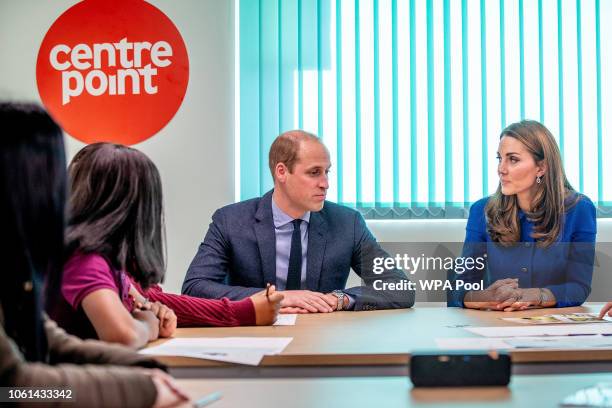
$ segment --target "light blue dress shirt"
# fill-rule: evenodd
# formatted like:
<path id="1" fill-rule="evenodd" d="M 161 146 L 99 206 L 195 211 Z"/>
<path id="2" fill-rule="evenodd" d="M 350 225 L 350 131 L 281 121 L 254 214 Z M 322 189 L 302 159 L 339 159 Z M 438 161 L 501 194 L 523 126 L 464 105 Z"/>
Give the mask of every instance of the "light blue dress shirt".
<path id="1" fill-rule="evenodd" d="M 293 218 L 288 215 L 279 208 L 272 198 L 272 209 L 276 240 L 276 284 L 277 290 L 285 290 L 286 288 L 291 242 L 293 231 Z M 300 287 L 304 288 L 306 279 L 307 261 L 308 239 L 308 225 L 310 218 L 310 212 L 307 212 L 300 218 L 304 221 L 300 224 L 302 255 Z"/>
<path id="2" fill-rule="evenodd" d="M 286 289 L 291 242 L 293 231 L 293 227 L 292 222 L 294 219 L 288 215 L 277 206 L 273 198 L 271 202 L 276 241 L 276 288 L 281 291 Z M 307 265 L 308 235 L 308 226 L 310 218 L 310 212 L 306 212 L 301 218 L 303 221 L 300 225 L 302 254 L 301 275 L 301 288 L 305 289 Z M 356 301 L 349 295 L 345 295 L 349 301 L 347 309 L 352 310 Z"/>

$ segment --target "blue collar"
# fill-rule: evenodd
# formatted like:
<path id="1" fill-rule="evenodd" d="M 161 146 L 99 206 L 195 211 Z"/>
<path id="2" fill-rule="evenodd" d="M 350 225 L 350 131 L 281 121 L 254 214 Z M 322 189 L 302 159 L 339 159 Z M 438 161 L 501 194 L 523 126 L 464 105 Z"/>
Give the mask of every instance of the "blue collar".
<path id="1" fill-rule="evenodd" d="M 295 220 L 287 214 L 277 206 L 273 197 L 271 201 L 273 220 L 275 227 L 278 228 L 287 224 Z M 300 218 L 308 224 L 310 220 L 310 211 L 305 212 Z"/>

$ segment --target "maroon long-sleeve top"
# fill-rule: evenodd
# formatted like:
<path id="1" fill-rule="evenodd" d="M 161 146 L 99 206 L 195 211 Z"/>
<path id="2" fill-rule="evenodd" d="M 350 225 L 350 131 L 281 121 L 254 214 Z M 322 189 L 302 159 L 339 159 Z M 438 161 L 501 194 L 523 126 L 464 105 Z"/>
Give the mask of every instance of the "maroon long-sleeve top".
<path id="1" fill-rule="evenodd" d="M 130 277 L 132 283 L 137 290 L 150 301 L 158 301 L 172 309 L 177 316 L 177 327 L 183 327 L 206 326 L 242 326 L 255 325 L 255 312 L 253 303 L 249 297 L 239 301 L 231 301 L 226 298 L 218 299 L 206 299 L 194 297 L 187 295 L 180 295 L 163 292 L 162 288 L 158 285 L 152 285 L 147 290 L 143 290 L 140 285 Z"/>

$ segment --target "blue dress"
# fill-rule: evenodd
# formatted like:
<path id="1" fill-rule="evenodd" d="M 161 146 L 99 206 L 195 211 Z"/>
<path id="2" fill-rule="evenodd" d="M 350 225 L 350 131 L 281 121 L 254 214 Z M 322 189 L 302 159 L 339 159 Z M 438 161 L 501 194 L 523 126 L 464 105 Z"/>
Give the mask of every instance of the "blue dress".
<path id="1" fill-rule="evenodd" d="M 450 271 L 449 279 L 453 281 L 474 282 L 484 281 L 484 288 L 497 280 L 507 278 L 518 278 L 520 288 L 547 288 L 554 294 L 557 301 L 556 307 L 566 307 L 582 305 L 590 293 L 594 259 L 596 230 L 596 210 L 590 199 L 583 195 L 579 195 L 578 200 L 566 213 L 563 227 L 556 242 L 547 248 L 539 247 L 531 236 L 534 225 L 519 209 L 520 231 L 520 242 L 510 247 L 504 247 L 492 241 L 487 229 L 485 210 L 489 197 L 483 198 L 472 205 L 466 228 L 466 235 L 462 257 L 485 257 L 485 268 L 480 270 L 471 270 L 460 274 Z M 463 307 L 463 300 L 466 290 L 453 286 L 454 290 L 448 291 L 447 306 Z"/>

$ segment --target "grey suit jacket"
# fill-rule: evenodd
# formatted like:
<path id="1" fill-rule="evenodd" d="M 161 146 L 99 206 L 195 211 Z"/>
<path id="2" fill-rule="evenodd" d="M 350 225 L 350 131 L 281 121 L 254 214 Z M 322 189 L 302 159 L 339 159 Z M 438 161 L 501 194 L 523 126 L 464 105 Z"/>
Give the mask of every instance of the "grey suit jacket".
<path id="1" fill-rule="evenodd" d="M 275 232 L 271 207 L 272 191 L 261 197 L 229 205 L 218 210 L 213 214 L 212 223 L 187 272 L 182 288 L 182 293 L 194 296 L 209 298 L 227 297 L 233 300 L 239 300 L 262 290 L 268 282 L 274 284 L 276 280 L 276 257 Z M 321 211 L 311 213 L 309 225 L 306 289 L 326 293 L 340 288 L 355 299 L 354 310 L 365 310 L 412 307 L 414 300 L 414 291 L 378 291 L 373 289 L 372 284 L 376 279 L 394 283 L 407 277 L 400 271 L 395 270 L 377 274 L 372 273 L 372 258 L 387 256 L 368 229 L 360 213 L 352 209 L 326 201 Z M 362 285 L 344 290 L 351 267 L 362 279 Z"/>

